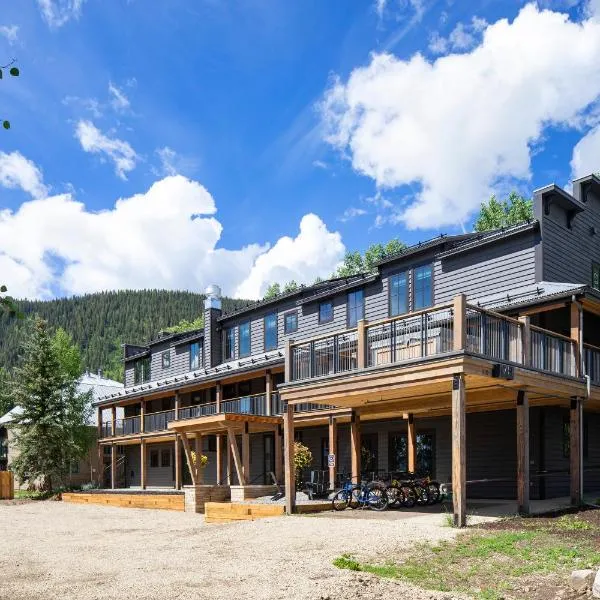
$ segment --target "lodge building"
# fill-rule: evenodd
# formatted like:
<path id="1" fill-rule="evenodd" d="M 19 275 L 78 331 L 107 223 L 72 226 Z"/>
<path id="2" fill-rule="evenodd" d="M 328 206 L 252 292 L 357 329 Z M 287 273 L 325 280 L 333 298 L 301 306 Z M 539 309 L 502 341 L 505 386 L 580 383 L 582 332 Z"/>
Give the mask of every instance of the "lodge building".
<path id="1" fill-rule="evenodd" d="M 345 477 L 384 471 L 423 470 L 452 487 L 456 523 L 465 524 L 466 498 L 517 498 L 520 510 L 528 512 L 530 500 L 566 496 L 579 503 L 584 493 L 600 489 L 600 298 L 600 179 L 593 174 L 573 182 L 572 194 L 553 184 L 534 191 L 534 220 L 503 230 L 438 237 L 381 260 L 375 272 L 324 281 L 224 315 L 217 285 L 207 289 L 203 330 L 160 336 L 145 345 L 124 345 L 125 389 L 97 400 L 102 485 L 107 488 L 172 488 L 185 490 L 187 500 L 200 510 L 204 500 L 246 499 L 270 492 L 274 478 L 290 492 L 293 485 L 293 439 L 299 439 L 313 451 L 313 469 L 326 472 L 332 489 Z M 209 458 L 205 469 L 195 469 L 192 452 L 197 449 Z M 295 494 L 286 493 L 287 511 L 294 511 Z M 121 407 L 125 418 L 115 417 Z"/>

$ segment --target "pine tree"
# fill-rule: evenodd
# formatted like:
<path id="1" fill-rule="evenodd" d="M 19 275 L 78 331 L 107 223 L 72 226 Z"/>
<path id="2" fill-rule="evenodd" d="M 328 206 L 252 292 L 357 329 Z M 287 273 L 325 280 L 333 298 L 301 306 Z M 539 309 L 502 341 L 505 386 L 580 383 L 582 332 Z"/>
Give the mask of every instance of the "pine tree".
<path id="1" fill-rule="evenodd" d="M 72 462 L 82 457 L 89 447 L 91 439 L 86 426 L 90 401 L 90 393 L 81 394 L 77 393 L 77 381 L 64 358 L 57 350 L 56 342 L 49 334 L 47 322 L 37 316 L 31 324 L 31 330 L 23 345 L 23 357 L 21 365 L 16 369 L 12 389 L 13 403 L 21 407 L 22 413 L 16 417 L 14 424 L 16 436 L 15 441 L 18 456 L 11 464 L 11 468 L 20 480 L 28 482 L 30 486 L 37 485 L 46 490 L 51 490 L 54 484 L 65 479 Z"/>

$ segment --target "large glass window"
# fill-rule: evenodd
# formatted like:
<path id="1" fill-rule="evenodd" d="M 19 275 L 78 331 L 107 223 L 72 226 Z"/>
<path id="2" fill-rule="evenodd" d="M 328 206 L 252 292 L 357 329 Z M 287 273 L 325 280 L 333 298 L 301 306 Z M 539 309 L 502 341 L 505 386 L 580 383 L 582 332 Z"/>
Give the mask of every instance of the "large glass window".
<path id="1" fill-rule="evenodd" d="M 417 310 L 431 306 L 433 304 L 432 267 L 430 264 L 414 269 L 414 309 Z"/>
<path id="2" fill-rule="evenodd" d="M 334 316 L 333 309 L 333 302 L 331 301 L 320 302 L 319 309 L 319 322 L 320 324 L 329 322 L 333 321 Z"/>
<path id="3" fill-rule="evenodd" d="M 251 355 L 250 321 L 240 324 L 239 329 L 239 356 L 241 357 Z"/>
<path id="4" fill-rule="evenodd" d="M 150 358 L 146 357 L 139 360 L 135 362 L 134 369 L 134 383 L 137 384 L 150 381 Z"/>
<path id="5" fill-rule="evenodd" d="M 416 468 L 419 473 L 427 474 L 434 477 L 435 475 L 435 435 L 432 433 L 417 433 L 417 461 Z M 408 469 L 408 458 L 407 433 L 391 433 L 388 437 L 389 460 L 388 467 L 391 472 L 406 472 Z"/>
<path id="6" fill-rule="evenodd" d="M 364 318 L 364 295 L 363 290 L 359 290 L 348 293 L 347 312 L 347 321 L 349 327 L 355 327 L 358 321 Z"/>
<path id="7" fill-rule="evenodd" d="M 225 360 L 230 360 L 235 358 L 235 329 L 236 328 L 233 327 L 225 329 L 224 357 Z"/>
<path id="8" fill-rule="evenodd" d="M 202 347 L 200 342 L 194 342 L 190 344 L 190 370 L 194 370 L 200 368 L 201 363 Z"/>
<path id="9" fill-rule="evenodd" d="M 266 315 L 264 319 L 264 351 L 272 350 L 276 349 L 278 341 L 277 330 L 277 313 L 271 313 L 273 314 Z"/>
<path id="10" fill-rule="evenodd" d="M 408 312 L 408 283 L 407 272 L 395 274 L 389 278 L 389 304 L 390 316 L 396 316 Z"/>
<path id="11" fill-rule="evenodd" d="M 284 333 L 289 334 L 297 331 L 298 327 L 298 316 L 296 311 L 285 313 L 284 318 Z"/>

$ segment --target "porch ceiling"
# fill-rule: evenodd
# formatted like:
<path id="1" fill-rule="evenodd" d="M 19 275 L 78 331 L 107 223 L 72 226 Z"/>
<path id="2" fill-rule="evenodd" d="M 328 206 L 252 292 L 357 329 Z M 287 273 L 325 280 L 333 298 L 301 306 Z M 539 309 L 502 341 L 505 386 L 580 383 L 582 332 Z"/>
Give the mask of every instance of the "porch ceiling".
<path id="1" fill-rule="evenodd" d="M 171 431 L 183 434 L 191 433 L 212 434 L 224 433 L 230 428 L 237 432 L 242 432 L 246 423 L 251 433 L 266 431 L 272 431 L 274 427 L 283 423 L 283 418 L 275 416 L 264 416 L 244 414 L 223 413 L 219 414 L 183 420 L 173 421 L 169 423 L 168 428 Z"/>

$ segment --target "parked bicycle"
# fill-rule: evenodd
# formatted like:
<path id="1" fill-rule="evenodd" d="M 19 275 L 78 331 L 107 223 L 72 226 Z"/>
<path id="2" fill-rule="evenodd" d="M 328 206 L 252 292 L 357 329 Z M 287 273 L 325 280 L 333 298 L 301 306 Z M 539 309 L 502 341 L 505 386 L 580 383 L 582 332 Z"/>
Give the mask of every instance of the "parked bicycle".
<path id="1" fill-rule="evenodd" d="M 343 485 L 342 489 L 337 492 L 332 500 L 332 506 L 335 511 L 342 511 L 349 507 L 352 509 L 363 508 L 367 508 L 377 511 L 383 511 L 388 507 L 389 501 L 385 488 L 372 482 L 361 482 L 361 484 L 357 484 L 347 480 Z"/>
<path id="2" fill-rule="evenodd" d="M 441 496 L 439 483 L 432 480 L 429 475 L 423 476 L 417 476 L 413 473 L 396 473 L 388 475 L 385 480 L 386 490 L 389 500 L 389 505 L 391 506 L 411 508 L 417 505 L 421 506 L 435 503 L 441 501 Z"/>

